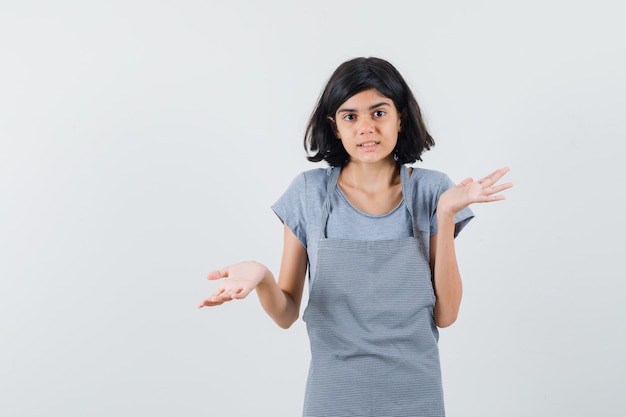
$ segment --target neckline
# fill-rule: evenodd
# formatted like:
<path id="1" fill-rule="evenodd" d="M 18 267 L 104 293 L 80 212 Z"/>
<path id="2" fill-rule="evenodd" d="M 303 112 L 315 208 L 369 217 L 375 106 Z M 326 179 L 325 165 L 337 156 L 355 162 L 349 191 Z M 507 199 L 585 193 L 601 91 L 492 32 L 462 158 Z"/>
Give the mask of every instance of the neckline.
<path id="1" fill-rule="evenodd" d="M 402 197 L 397 205 L 387 212 L 382 214 L 373 214 L 365 212 L 359 209 L 352 204 L 347 197 L 341 188 L 338 185 L 334 188 L 342 200 L 347 203 L 349 207 L 359 214 L 369 218 L 382 218 L 390 216 L 401 208 L 405 203 L 405 199 L 404 192 L 402 193 Z"/>

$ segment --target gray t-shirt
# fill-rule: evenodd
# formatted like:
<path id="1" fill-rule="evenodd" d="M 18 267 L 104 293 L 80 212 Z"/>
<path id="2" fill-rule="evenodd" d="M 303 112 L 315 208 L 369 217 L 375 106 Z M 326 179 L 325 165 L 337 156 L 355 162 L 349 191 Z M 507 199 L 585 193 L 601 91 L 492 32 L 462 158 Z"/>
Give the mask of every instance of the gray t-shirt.
<path id="1" fill-rule="evenodd" d="M 318 243 L 322 235 L 322 210 L 327 192 L 327 185 L 331 170 L 341 168 L 320 168 L 306 171 L 296 176 L 285 192 L 271 208 L 285 225 L 286 224 L 307 250 L 309 266 L 309 286 L 313 281 L 317 269 Z M 403 198 L 399 205 L 388 213 L 383 215 L 371 215 L 358 210 L 349 202 L 338 185 L 330 196 L 331 209 L 326 228 L 327 238 L 361 240 L 386 240 L 414 236 L 410 215 L 406 207 L 407 202 Z M 437 171 L 419 168 L 414 168 L 410 177 L 413 197 L 412 205 L 415 223 L 423 239 L 423 244 L 427 251 L 429 247 L 429 237 L 437 233 L 437 226 L 435 213 L 439 196 L 454 184 L 446 174 Z M 456 229 L 455 236 L 473 217 L 472 211 L 467 207 L 455 216 Z"/>

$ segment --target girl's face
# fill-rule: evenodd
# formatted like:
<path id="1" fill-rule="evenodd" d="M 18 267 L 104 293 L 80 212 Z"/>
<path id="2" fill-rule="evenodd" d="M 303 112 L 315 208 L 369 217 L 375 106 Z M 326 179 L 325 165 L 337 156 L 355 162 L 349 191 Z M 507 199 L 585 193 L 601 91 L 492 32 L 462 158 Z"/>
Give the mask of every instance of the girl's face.
<path id="1" fill-rule="evenodd" d="M 356 94 L 339 106 L 334 118 L 337 136 L 350 156 L 350 163 L 364 163 L 393 162 L 392 154 L 397 142 L 401 126 L 401 121 L 396 108 L 392 100 L 381 94 L 375 89 L 369 89 Z"/>

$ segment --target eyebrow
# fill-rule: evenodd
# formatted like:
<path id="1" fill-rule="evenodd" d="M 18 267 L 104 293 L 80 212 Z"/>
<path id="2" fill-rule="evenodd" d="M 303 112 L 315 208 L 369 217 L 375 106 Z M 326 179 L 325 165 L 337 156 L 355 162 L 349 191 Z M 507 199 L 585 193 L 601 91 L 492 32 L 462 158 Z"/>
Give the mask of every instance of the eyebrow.
<path id="1" fill-rule="evenodd" d="M 372 110 L 379 107 L 386 106 L 390 107 L 390 104 L 386 102 L 380 102 L 369 107 L 368 110 Z M 347 113 L 357 112 L 357 110 L 355 109 L 340 109 L 336 111 L 338 112 L 336 113 L 340 113 L 349 112 Z"/>

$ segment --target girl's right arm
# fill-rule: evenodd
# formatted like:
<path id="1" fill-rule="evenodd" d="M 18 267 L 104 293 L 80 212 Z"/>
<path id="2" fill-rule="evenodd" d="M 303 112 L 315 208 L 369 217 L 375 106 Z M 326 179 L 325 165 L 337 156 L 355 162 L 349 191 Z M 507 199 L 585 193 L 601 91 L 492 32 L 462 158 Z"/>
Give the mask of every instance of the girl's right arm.
<path id="1" fill-rule="evenodd" d="M 278 283 L 269 269 L 260 263 L 253 261 L 242 262 L 210 273 L 207 278 L 211 280 L 226 278 L 218 290 L 212 295 L 200 303 L 199 307 L 219 305 L 234 299 L 244 299 L 255 287 L 262 306 L 271 318 L 282 328 L 288 328 L 298 319 L 308 263 L 306 250 L 298 239 L 288 227 L 284 225 L 284 246 Z"/>

